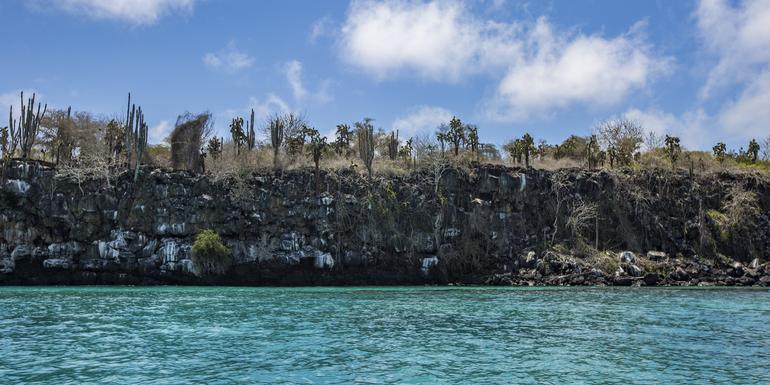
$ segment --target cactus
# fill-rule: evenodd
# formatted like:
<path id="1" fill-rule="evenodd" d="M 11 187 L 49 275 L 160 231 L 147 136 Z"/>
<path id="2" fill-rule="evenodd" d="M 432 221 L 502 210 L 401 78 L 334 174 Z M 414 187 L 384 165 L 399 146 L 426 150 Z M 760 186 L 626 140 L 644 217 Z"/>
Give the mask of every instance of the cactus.
<path id="1" fill-rule="evenodd" d="M 246 137 L 243 130 L 243 118 L 237 117 L 232 119 L 230 126 L 231 137 L 235 148 L 235 156 L 239 156 L 241 146 L 244 144 Z"/>
<path id="2" fill-rule="evenodd" d="M 390 159 L 392 160 L 396 160 L 398 156 L 398 147 L 399 143 L 398 138 L 398 131 L 397 129 L 395 133 L 392 132 L 390 137 L 388 140 L 388 154 Z"/>
<path id="3" fill-rule="evenodd" d="M 275 168 L 278 168 L 279 158 L 278 160 L 279 149 L 283 142 L 284 138 L 285 121 L 280 116 L 276 116 L 271 118 L 268 123 L 270 131 L 271 143 L 274 157 L 273 158 Z"/>
<path id="4" fill-rule="evenodd" d="M 223 139 L 221 140 L 215 136 L 209 140 L 207 147 L 207 153 L 211 156 L 213 160 L 217 160 L 220 156 L 222 151 L 222 147 Z"/>
<path id="5" fill-rule="evenodd" d="M 134 176 L 134 183 L 136 183 L 138 179 L 142 157 L 143 157 L 145 149 L 147 145 L 147 139 L 148 127 L 144 120 L 144 117 L 141 111 L 141 106 L 139 109 L 139 113 L 137 117 L 137 122 L 133 136 L 135 144 L 136 160 Z"/>
<path id="6" fill-rule="evenodd" d="M 374 157 L 374 130 L 371 123 L 372 119 L 370 118 L 365 118 L 363 122 L 357 122 L 356 124 L 358 140 L 358 148 L 359 154 L 367 169 L 369 179 L 372 179 L 372 165 Z"/>
<path id="7" fill-rule="evenodd" d="M 254 126 L 254 122 L 255 116 L 254 111 L 252 108 L 251 111 L 250 119 L 247 123 L 248 128 L 249 127 L 246 138 L 247 144 L 249 150 L 253 150 L 254 149 L 256 144 Z"/>
<path id="8" fill-rule="evenodd" d="M 124 126 L 124 137 L 126 156 L 127 161 L 126 166 L 128 170 L 134 169 L 134 183 L 138 180 L 139 172 L 143 155 L 147 146 L 148 134 L 148 129 L 141 106 L 137 106 L 131 103 L 131 95 L 129 92 L 126 114 L 126 122 Z M 120 149 L 116 148 L 116 158 L 118 158 Z M 137 158 L 132 166 L 132 161 L 135 154 Z M 110 147 L 113 143 L 110 141 Z"/>
<path id="9" fill-rule="evenodd" d="M 31 151 L 39 131 L 40 122 L 47 110 L 47 103 L 42 112 L 40 111 L 41 105 L 39 101 L 36 113 L 34 107 L 36 95 L 33 93 L 32 98 L 29 98 L 25 107 L 23 92 L 21 92 L 21 111 L 17 129 L 12 128 L 16 123 L 13 118 L 12 106 L 10 114 L 9 121 L 11 124 L 11 130 L 10 134 L 11 138 L 11 152 L 15 151 L 16 144 L 21 145 L 22 155 L 22 159 L 26 159 L 31 155 Z"/>

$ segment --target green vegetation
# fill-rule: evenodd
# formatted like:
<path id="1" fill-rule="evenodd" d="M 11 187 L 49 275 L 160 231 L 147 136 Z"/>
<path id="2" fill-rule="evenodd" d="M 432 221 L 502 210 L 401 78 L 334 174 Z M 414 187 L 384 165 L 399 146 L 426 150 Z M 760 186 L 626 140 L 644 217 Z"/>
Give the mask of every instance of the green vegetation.
<path id="1" fill-rule="evenodd" d="M 230 250 L 222 241 L 219 235 L 214 230 L 202 230 L 196 237 L 192 247 L 192 260 L 197 272 L 202 275 L 221 275 L 226 273 L 230 268 L 234 262 L 232 254 Z"/>
<path id="2" fill-rule="evenodd" d="M 129 93 L 125 118 L 102 117 L 71 110 L 49 110 L 33 97 L 22 101 L 23 115 L 15 120 L 15 106 L 11 107 L 8 126 L 0 127 L 0 154 L 5 161 L 17 158 L 45 161 L 60 169 L 80 169 L 86 174 L 95 168 L 114 175 L 129 169 L 136 184 L 144 165 L 218 175 L 239 175 L 272 165 L 275 170 L 312 166 L 315 170 L 347 168 L 366 173 L 370 179 L 376 174 L 404 174 L 407 170 L 429 167 L 439 160 L 463 166 L 473 162 L 502 163 L 552 170 L 571 167 L 582 167 L 591 170 L 610 168 L 656 169 L 669 167 L 674 171 L 684 168 L 691 174 L 725 170 L 770 171 L 770 137 L 759 141 L 752 138 L 745 148 L 734 150 L 719 142 L 708 152 L 686 150 L 676 136 L 648 132 L 636 122 L 623 118 L 604 121 L 595 127 L 592 134 L 585 136 L 571 135 L 560 143 L 550 144 L 526 131 L 500 148 L 494 144 L 481 142 L 482 131 L 478 126 L 464 122 L 458 115 L 438 126 L 435 132 L 401 139 L 399 130 L 388 132 L 375 126 L 371 117 L 353 124 L 337 124 L 334 138 L 327 139 L 302 116 L 294 113 L 273 114 L 258 128 L 254 110 L 249 111 L 248 119 L 236 115 L 229 123 L 230 136 L 226 138 L 213 136 L 211 114 L 185 114 L 179 117 L 172 132 L 163 144 L 149 145 L 145 109 L 134 103 Z M 257 128 L 264 134 L 257 137 Z M 501 158 L 499 150 L 503 150 L 505 157 Z"/>

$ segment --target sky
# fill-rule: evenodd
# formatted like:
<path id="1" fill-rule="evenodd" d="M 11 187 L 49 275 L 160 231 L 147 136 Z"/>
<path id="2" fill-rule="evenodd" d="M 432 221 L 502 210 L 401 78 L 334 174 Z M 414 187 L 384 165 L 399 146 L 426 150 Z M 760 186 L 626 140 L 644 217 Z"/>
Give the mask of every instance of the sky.
<path id="1" fill-rule="evenodd" d="M 454 115 L 478 126 L 482 142 L 501 144 L 526 132 L 552 143 L 564 140 L 570 134 L 587 135 L 603 120 L 624 117 L 636 120 L 648 131 L 679 136 L 687 149 L 709 149 L 719 140 L 732 148 L 745 147 L 750 139 L 770 136 L 770 0 L 572 0 L 378 1 L 94 0 L 10 0 L 0 2 L 0 48 L 0 109 L 18 102 L 18 91 L 36 92 L 40 100 L 54 108 L 67 108 L 116 117 L 124 115 L 127 92 L 142 106 L 150 126 L 150 142 L 159 143 L 168 135 L 180 113 L 211 111 L 218 133 L 227 137 L 229 120 L 255 110 L 258 126 L 272 113 L 300 112 L 322 133 L 332 133 L 336 125 L 373 117 L 375 126 L 388 131 L 398 129 L 402 138 L 431 133 Z"/>

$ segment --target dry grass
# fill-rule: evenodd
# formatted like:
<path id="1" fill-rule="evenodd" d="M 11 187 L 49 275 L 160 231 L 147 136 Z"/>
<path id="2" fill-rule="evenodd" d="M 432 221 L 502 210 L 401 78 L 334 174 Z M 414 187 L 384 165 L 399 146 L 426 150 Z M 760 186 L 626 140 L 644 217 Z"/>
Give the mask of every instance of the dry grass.
<path id="1" fill-rule="evenodd" d="M 575 160 L 571 158 L 566 158 L 556 159 L 547 157 L 543 159 L 534 159 L 532 162 L 532 167 L 538 169 L 553 171 L 561 169 L 570 168 L 580 167 L 584 166 L 585 162 L 580 162 Z"/>

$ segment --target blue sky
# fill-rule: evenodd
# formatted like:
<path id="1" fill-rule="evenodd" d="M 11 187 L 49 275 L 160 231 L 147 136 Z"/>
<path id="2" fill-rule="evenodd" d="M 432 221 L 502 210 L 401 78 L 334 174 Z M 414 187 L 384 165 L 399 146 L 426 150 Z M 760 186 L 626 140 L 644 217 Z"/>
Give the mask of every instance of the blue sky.
<path id="1" fill-rule="evenodd" d="M 122 115 L 128 90 L 142 104 L 151 127 L 151 141 L 160 142 L 170 130 L 179 113 L 212 111 L 219 133 L 226 135 L 229 120 L 254 108 L 261 121 L 269 112 L 302 111 L 320 132 L 331 132 L 336 124 L 371 117 L 385 130 L 400 129 L 402 137 L 432 132 L 436 125 L 454 115 L 479 126 L 482 141 L 500 144 L 527 131 L 550 142 L 559 142 L 572 133 L 586 135 L 601 120 L 625 115 L 642 123 L 649 131 L 679 135 L 686 147 L 708 149 L 719 139 L 732 147 L 744 146 L 749 139 L 770 136 L 770 0 L 726 1 L 603 0 L 525 1 L 386 1 L 82 0 L 0 1 L 0 42 L 5 56 L 0 67 L 0 108 L 17 102 L 19 90 L 36 91 L 48 105 L 116 116 Z"/>

